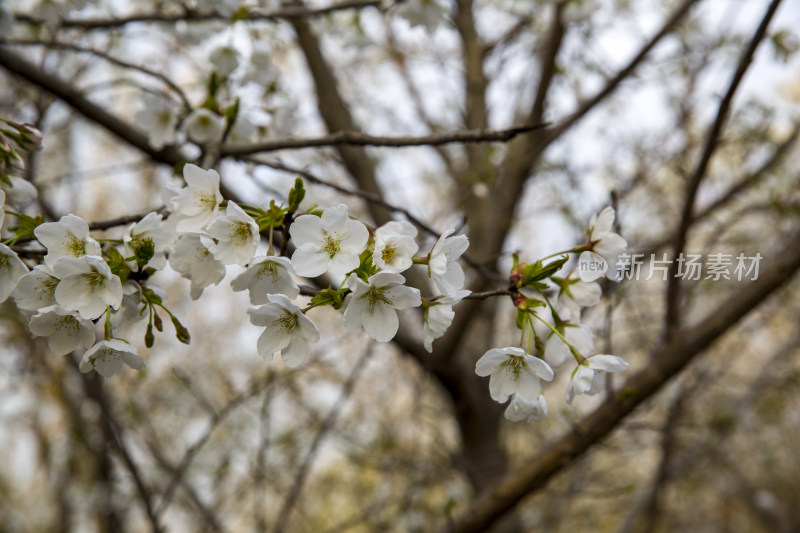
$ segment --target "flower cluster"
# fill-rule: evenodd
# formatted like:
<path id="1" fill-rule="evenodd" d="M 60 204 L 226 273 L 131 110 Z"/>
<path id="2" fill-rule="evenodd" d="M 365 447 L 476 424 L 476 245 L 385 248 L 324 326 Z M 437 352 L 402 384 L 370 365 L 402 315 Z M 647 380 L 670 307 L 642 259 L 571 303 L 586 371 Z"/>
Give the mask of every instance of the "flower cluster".
<path id="1" fill-rule="evenodd" d="M 555 375 L 553 368 L 559 368 L 572 356 L 576 363 L 566 390 L 566 403 L 571 404 L 575 396 L 580 394 L 595 395 L 603 390 L 605 374 L 627 370 L 628 364 L 618 356 L 596 353 L 592 328 L 581 320 L 582 309 L 596 305 L 601 300 L 602 290 L 595 278 L 589 282 L 573 277 L 574 271 L 564 278 L 555 275 L 567 262 L 569 254 L 597 254 L 605 258 L 611 258 L 622 252 L 627 245 L 624 239 L 611 230 L 615 217 L 614 209 L 607 208 L 591 218 L 587 242 L 563 253 L 562 257 L 545 264 L 542 260 L 532 264 L 520 263 L 516 256 L 510 279 L 513 300 L 517 310 L 516 323 L 522 334 L 521 347 L 494 348 L 487 351 L 476 363 L 476 375 L 490 377 L 489 386 L 491 397 L 502 404 L 511 398 L 504 416 L 511 421 L 540 420 L 547 416 L 548 408 L 539 380 L 552 381 Z M 548 331 L 544 340 L 534 326 L 535 322 L 543 325 Z M 544 316 L 537 310 L 542 307 L 550 309 L 550 317 Z M 556 303 L 552 303 L 551 296 L 555 291 Z"/>
<path id="2" fill-rule="evenodd" d="M 131 344 L 113 334 L 122 323 L 147 319 L 145 346 L 154 345 L 154 330 L 164 331 L 160 313 L 168 313 L 180 341 L 189 343 L 189 333 L 164 305 L 164 294 L 151 280 L 157 272 L 169 266 L 190 282 L 190 298 L 199 299 L 206 287 L 221 283 L 230 264 L 244 268 L 231 282 L 233 291 L 248 291 L 252 306 L 248 312 L 252 324 L 264 328 L 256 346 L 259 354 L 268 361 L 278 352 L 289 367 L 303 364 L 310 344 L 320 340 L 319 328 L 305 315 L 309 310 L 326 304 L 342 310 L 343 325 L 352 332 L 364 330 L 368 336 L 383 343 L 393 339 L 399 328 L 398 311 L 425 305 L 423 336 L 429 351 L 433 340 L 443 335 L 453 318 L 452 306 L 470 293 L 462 289 L 466 276 L 457 261 L 469 245 L 466 236 L 452 236 L 453 230 L 445 231 L 426 256 L 418 256 L 417 229 L 408 222 L 393 221 L 374 229 L 351 217 L 345 204 L 300 212 L 299 206 L 305 195 L 302 180 L 298 179 L 285 206 L 272 203 L 266 209 L 223 200 L 218 172 L 187 163 L 183 168 L 184 187 L 164 189 L 165 210 L 149 213 L 123 230 L 120 239 L 94 237 L 87 221 L 69 213 L 56 222 L 46 222 L 13 212 L 20 221 L 15 236 L 0 246 L 0 302 L 13 295 L 19 309 L 26 314 L 32 334 L 46 338 L 51 351 L 61 355 L 86 347 L 80 366 L 81 371 L 95 370 L 106 378 L 118 373 L 124 364 L 140 370 L 145 364 Z M 407 286 L 402 273 L 417 264 L 426 267 L 433 286 L 442 294 L 424 300 L 419 289 Z M 328 275 L 329 288 L 318 292 L 302 310 L 297 301 L 301 292 L 295 278 Z M 34 238 L 41 248 L 42 263 L 28 266 L 9 245 Z M 276 253 L 272 237 L 276 230 L 289 237 L 295 249 L 291 256 Z M 103 323 L 103 339 L 98 341 L 95 325 Z M 265 236 L 266 253 L 257 253 Z M 0 200 L 5 204 L 6 194 L 0 190 Z M 281 253 L 289 248 L 287 241 L 281 247 Z"/>
<path id="3" fill-rule="evenodd" d="M 398 334 L 401 310 L 422 307 L 422 343 L 429 353 L 454 321 L 455 306 L 470 294 L 460 260 L 470 244 L 467 237 L 447 229 L 421 256 L 416 226 L 404 221 L 391 221 L 375 229 L 352 217 L 346 204 L 300 210 L 306 191 L 298 177 L 285 205 L 271 201 L 268 207 L 241 205 L 222 197 L 219 173 L 186 163 L 183 168 L 184 187 L 163 189 L 165 209 L 147 214 L 123 230 L 119 239 L 94 237 L 87 222 L 71 213 L 52 223 L 4 208 L 24 198 L 10 181 L 0 192 L 0 231 L 9 213 L 19 224 L 4 231 L 14 235 L 0 244 L 0 302 L 12 296 L 28 321 L 31 334 L 46 338 L 50 349 L 58 355 L 85 348 L 79 369 L 111 378 L 126 365 L 136 370 L 145 367 L 133 344 L 113 334 L 123 323 L 148 319 L 143 343 L 150 348 L 154 342 L 154 329 L 163 332 L 162 313 L 168 314 L 180 342 L 190 343 L 190 333 L 164 305 L 165 296 L 151 278 L 168 265 L 190 282 L 190 298 L 199 299 L 206 287 L 222 282 L 231 264 L 242 268 L 230 284 L 233 291 L 248 291 L 251 307 L 247 312 L 253 325 L 263 328 L 256 347 L 260 356 L 270 361 L 277 352 L 290 368 L 305 362 L 310 344 L 320 341 L 320 331 L 308 315 L 309 310 L 325 305 L 341 311 L 342 325 L 350 332 L 364 331 L 371 339 L 387 343 Z M 603 295 L 598 280 L 556 276 L 572 254 L 595 254 L 609 260 L 626 248 L 625 240 L 612 230 L 615 212 L 608 207 L 591 219 L 587 242 L 568 250 L 549 262 L 521 263 L 515 254 L 508 292 L 516 308 L 516 325 L 523 332 L 520 346 L 489 349 L 476 363 L 476 374 L 489 377 L 490 398 L 502 403 L 510 400 L 504 416 L 513 421 L 543 419 L 549 412 L 540 381 L 553 381 L 555 370 L 572 357 L 576 362 L 566 393 L 567 404 L 580 394 L 594 395 L 602 390 L 606 373 L 626 371 L 628 364 L 617 356 L 595 353 L 593 329 L 582 321 L 582 309 L 596 305 Z M 421 289 L 407 285 L 407 270 L 417 267 L 424 269 L 432 295 L 423 298 Z M 326 289 L 299 289 L 297 277 L 320 278 Z M 215 61 L 220 70 L 237 68 L 229 52 L 220 52 Z M 29 132 L 14 141 L 21 146 L 35 141 Z M 34 248 L 19 248 L 19 242 L 35 241 Z M 284 238 L 279 247 L 272 241 L 276 232 Z M 22 261 L 16 251 L 33 252 L 40 247 Z M 99 341 L 96 327 L 103 324 L 103 334 Z M 546 328 L 546 334 L 539 333 L 533 324 Z M 540 308 L 549 308 L 549 318 Z"/>

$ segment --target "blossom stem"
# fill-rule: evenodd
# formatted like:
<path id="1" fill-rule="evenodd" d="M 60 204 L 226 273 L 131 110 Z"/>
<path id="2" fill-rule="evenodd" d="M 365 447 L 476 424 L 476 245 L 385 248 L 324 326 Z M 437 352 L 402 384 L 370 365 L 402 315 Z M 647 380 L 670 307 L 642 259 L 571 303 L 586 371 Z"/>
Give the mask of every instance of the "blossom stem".
<path id="1" fill-rule="evenodd" d="M 429 256 L 422 256 L 418 257 L 412 257 L 411 259 L 413 264 L 415 264 L 428 265 L 429 261 Z"/>
<path id="2" fill-rule="evenodd" d="M 586 360 L 554 325 L 552 325 L 534 312 L 530 313 L 538 319 L 543 323 L 566 344 L 569 348 L 571 353 L 578 363 L 581 364 Z"/>

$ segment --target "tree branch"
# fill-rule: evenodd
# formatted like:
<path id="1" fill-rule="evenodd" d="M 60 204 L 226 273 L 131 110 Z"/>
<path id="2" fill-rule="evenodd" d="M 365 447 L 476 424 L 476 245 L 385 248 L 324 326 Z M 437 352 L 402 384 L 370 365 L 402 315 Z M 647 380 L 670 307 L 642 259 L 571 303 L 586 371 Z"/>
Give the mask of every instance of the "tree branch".
<path id="1" fill-rule="evenodd" d="M 250 145 L 232 145 L 224 146 L 221 152 L 222 156 L 240 157 L 253 154 L 288 149 L 299 149 L 348 145 L 355 146 L 402 147 L 435 146 L 456 143 L 506 142 L 519 135 L 536 130 L 546 128 L 546 123 L 523 125 L 501 130 L 490 130 L 480 129 L 452 131 L 416 137 L 412 136 L 408 137 L 375 136 L 354 131 L 341 131 L 321 137 L 300 139 L 298 138 L 278 139 Z"/>
<path id="2" fill-rule="evenodd" d="M 518 504 L 524 497 L 541 488 L 556 474 L 606 436 L 629 414 L 639 405 L 654 394 L 704 350 L 791 278 L 800 267 L 800 233 L 788 241 L 782 252 L 759 279 L 739 290 L 700 323 L 672 336 L 656 350 L 647 367 L 630 378 L 616 397 L 611 397 L 594 412 L 583 420 L 571 431 L 530 461 L 525 461 L 520 469 L 492 487 L 465 512 L 455 520 L 452 530 L 462 533 L 482 531 L 494 521 Z"/>
<path id="3" fill-rule="evenodd" d="M 695 198 L 701 182 L 705 176 L 710 161 L 717 148 L 720 134 L 727 118 L 734 95 L 739 86 L 759 44 L 766 34 L 767 28 L 775 12 L 780 4 L 781 0 L 773 0 L 761 21 L 747 48 L 742 55 L 724 98 L 721 102 L 714 122 L 708 135 L 702 155 L 694 172 L 690 177 L 679 225 L 673 241 L 673 257 L 677 257 L 683 252 L 689 230 L 692 223 Z M 678 327 L 681 289 L 680 278 L 675 275 L 678 264 L 675 260 L 670 264 L 668 276 L 668 284 L 666 292 L 666 332 Z"/>

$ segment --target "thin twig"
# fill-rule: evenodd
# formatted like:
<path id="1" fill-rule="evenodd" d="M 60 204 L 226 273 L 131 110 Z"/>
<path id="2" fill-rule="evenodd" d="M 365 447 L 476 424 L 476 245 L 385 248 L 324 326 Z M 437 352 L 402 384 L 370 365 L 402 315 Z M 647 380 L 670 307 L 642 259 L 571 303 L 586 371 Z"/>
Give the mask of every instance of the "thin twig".
<path id="1" fill-rule="evenodd" d="M 337 420 L 340 412 L 353 390 L 359 376 L 373 352 L 373 345 L 370 345 L 358 361 L 344 384 L 338 399 L 324 420 L 312 443 L 304 460 L 294 478 L 294 482 L 283 504 L 273 529 L 273 533 L 280 533 L 284 531 L 290 513 L 299 495 L 322 440 L 333 427 Z"/>
<path id="2" fill-rule="evenodd" d="M 69 43 L 54 41 L 37 41 L 13 39 L 7 40 L 0 40 L 0 44 L 19 46 L 43 46 L 50 49 L 67 50 L 79 53 L 84 53 L 93 55 L 118 66 L 129 69 L 141 72 L 149 76 L 156 78 L 173 90 L 181 101 L 185 111 L 191 110 L 192 106 L 187 97 L 180 87 L 165 75 L 143 66 L 138 65 L 113 57 L 102 51 Z"/>
<path id="3" fill-rule="evenodd" d="M 673 257 L 677 257 L 683 252 L 693 219 L 693 211 L 695 200 L 700 184 L 705 176 L 711 159 L 716 150 L 721 132 L 724 124 L 727 119 L 733 98 L 750 64 L 758 46 L 766 34 L 767 28 L 782 0 L 773 0 L 767 10 L 749 44 L 740 59 L 727 91 L 720 105 L 715 119 L 707 138 L 703 152 L 695 170 L 688 181 L 688 186 L 679 225 L 673 241 Z M 666 292 L 666 304 L 665 335 L 674 330 L 679 326 L 680 311 L 680 295 L 681 291 L 680 278 L 675 275 L 679 263 L 675 261 L 670 264 L 668 274 L 668 284 Z"/>

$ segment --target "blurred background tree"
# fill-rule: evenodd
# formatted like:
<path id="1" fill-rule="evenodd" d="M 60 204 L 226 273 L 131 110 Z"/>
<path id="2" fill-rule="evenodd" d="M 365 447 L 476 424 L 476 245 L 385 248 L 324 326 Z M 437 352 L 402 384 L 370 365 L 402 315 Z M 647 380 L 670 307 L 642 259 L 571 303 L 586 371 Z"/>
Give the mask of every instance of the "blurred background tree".
<path id="1" fill-rule="evenodd" d="M 516 343 L 512 304 L 497 298 L 467 300 L 457 306 L 455 322 L 430 355 L 422 348 L 418 315 L 409 312 L 394 343 L 376 346 L 362 335 L 345 334 L 333 311 L 320 311 L 323 339 L 300 370 L 257 358 L 254 329 L 246 320 L 247 297 L 220 284 L 189 305 L 186 284 L 170 271 L 160 278 L 173 308 L 194 335 L 190 348 L 160 336 L 143 372 L 108 380 L 79 373 L 75 357 L 53 357 L 42 338 L 32 338 L 12 301 L 2 304 L 0 369 L 0 528 L 4 531 L 627 531 L 795 531 L 800 520 L 794 443 L 800 433 L 797 281 L 791 281 L 800 263 L 800 181 L 798 177 L 798 6 L 789 2 L 569 0 L 360 0 L 332 4 L 222 1 L 7 0 L 0 5 L 0 116 L 35 124 L 45 134 L 44 150 L 30 155 L 24 176 L 40 190 L 37 202 L 25 209 L 53 220 L 72 212 L 92 221 L 131 220 L 163 205 L 161 188 L 178 182 L 175 169 L 185 160 L 220 170 L 225 198 L 263 204 L 284 198 L 297 174 L 307 180 L 307 205 L 344 203 L 377 226 L 396 216 L 413 217 L 431 229 L 428 248 L 440 231 L 458 225 L 470 236 L 468 285 L 475 293 L 506 287 L 512 251 L 528 262 L 580 242 L 590 214 L 610 203 L 617 209 L 619 231 L 646 261 L 688 253 L 762 254 L 759 279 L 682 282 L 676 277 L 605 282 L 603 301 L 582 318 L 598 327 L 598 349 L 624 357 L 632 366 L 604 396 L 562 403 L 568 375 L 545 388 L 551 416 L 541 423 L 510 425 L 473 368 L 486 349 Z M 223 143 L 182 144 L 201 135 L 191 113 L 202 106 L 235 117 Z"/>

